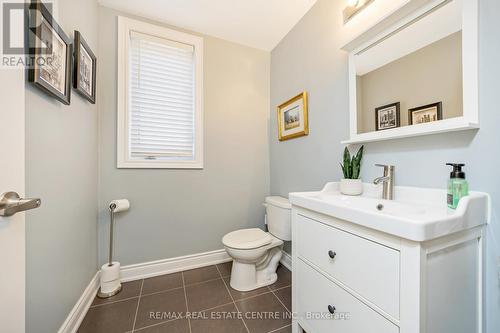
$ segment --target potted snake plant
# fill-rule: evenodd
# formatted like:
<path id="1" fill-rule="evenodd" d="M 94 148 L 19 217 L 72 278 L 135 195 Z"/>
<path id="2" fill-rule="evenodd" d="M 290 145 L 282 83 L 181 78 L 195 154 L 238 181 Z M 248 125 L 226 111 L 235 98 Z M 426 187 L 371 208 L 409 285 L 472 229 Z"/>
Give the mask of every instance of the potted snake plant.
<path id="1" fill-rule="evenodd" d="M 340 182 L 340 193 L 347 195 L 361 195 L 363 191 L 363 186 L 362 181 L 360 178 L 360 172 L 361 164 L 363 153 L 364 146 L 361 146 L 355 155 L 351 157 L 349 149 L 345 146 L 343 157 L 343 163 L 340 164 L 343 172 L 343 178 Z"/>

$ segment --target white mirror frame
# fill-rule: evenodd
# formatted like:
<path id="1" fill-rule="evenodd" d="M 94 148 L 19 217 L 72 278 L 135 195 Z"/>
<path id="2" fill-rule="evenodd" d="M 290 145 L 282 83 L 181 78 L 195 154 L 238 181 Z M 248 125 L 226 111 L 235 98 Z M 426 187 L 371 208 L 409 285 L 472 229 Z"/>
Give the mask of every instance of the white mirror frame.
<path id="1" fill-rule="evenodd" d="M 434 0 L 414 11 L 414 12 L 382 32 L 377 34 L 367 42 L 365 38 L 359 38 L 359 42 L 353 39 L 344 50 L 350 51 L 349 56 L 349 101 L 350 123 L 350 138 L 341 144 L 354 144 L 410 137 L 479 128 L 479 108 L 478 45 L 478 21 L 479 9 L 478 0 Z M 402 127 L 381 131 L 376 131 L 358 134 L 357 121 L 357 90 L 356 86 L 357 74 L 355 56 L 364 50 L 379 43 L 389 36 L 399 31 L 433 9 L 451 1 L 462 1 L 462 39 L 463 105 L 463 117 L 446 119 L 435 122 Z M 380 27 L 374 26 L 369 30 L 380 31 Z M 392 15 L 398 15 L 397 11 Z"/>

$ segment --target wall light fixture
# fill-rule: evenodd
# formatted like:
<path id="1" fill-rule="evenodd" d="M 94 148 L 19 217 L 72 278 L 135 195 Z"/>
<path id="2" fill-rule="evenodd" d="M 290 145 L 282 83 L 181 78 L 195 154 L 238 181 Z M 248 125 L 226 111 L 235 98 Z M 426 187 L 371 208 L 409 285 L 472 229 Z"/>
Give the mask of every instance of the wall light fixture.
<path id="1" fill-rule="evenodd" d="M 357 14 L 360 12 L 375 0 L 347 0 L 347 6 L 343 11 L 344 24 L 345 24 L 350 20 Z"/>

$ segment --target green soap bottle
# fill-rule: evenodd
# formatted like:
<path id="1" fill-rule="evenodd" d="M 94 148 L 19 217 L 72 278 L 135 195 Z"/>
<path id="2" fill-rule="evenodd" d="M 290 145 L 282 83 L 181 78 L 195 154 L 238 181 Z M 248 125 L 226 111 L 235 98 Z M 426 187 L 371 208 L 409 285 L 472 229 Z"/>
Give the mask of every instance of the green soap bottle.
<path id="1" fill-rule="evenodd" d="M 466 164 L 446 163 L 454 168 L 452 172 L 451 172 L 447 190 L 447 203 L 448 207 L 452 209 L 456 209 L 461 198 L 468 195 L 468 183 L 465 179 L 465 172 L 462 171 L 462 167 Z"/>

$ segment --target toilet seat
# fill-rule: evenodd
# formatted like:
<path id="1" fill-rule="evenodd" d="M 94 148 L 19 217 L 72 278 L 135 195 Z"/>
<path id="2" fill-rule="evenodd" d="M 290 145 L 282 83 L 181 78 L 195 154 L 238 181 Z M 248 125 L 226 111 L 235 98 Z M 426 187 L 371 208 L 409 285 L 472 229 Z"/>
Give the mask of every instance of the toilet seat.
<path id="1" fill-rule="evenodd" d="M 223 237 L 222 241 L 225 246 L 231 248 L 245 250 L 254 249 L 270 244 L 274 238 L 270 234 L 265 232 L 260 229 L 256 228 L 252 228 L 250 229 L 243 229 L 234 231 L 227 234 Z"/>

